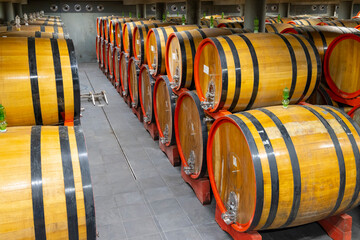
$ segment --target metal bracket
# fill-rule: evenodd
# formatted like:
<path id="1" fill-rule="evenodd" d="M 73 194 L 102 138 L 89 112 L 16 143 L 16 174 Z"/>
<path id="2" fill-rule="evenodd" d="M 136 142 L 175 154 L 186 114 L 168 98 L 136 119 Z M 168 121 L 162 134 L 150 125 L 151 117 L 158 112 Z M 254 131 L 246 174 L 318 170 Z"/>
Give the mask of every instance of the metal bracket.
<path id="1" fill-rule="evenodd" d="M 204 123 L 211 122 L 209 123 L 214 122 L 214 119 L 208 116 L 206 116 L 203 118 L 203 121 Z"/>
<path id="2" fill-rule="evenodd" d="M 81 94 L 81 98 L 84 99 L 88 99 L 88 101 L 92 101 L 93 105 L 96 106 L 95 100 L 100 100 L 98 99 L 103 98 L 107 105 L 108 105 L 108 100 L 106 94 L 106 93 L 104 90 L 98 93 L 92 93 L 91 91 L 87 94 Z"/>
<path id="3" fill-rule="evenodd" d="M 190 175 L 194 173 L 195 167 L 195 158 L 196 160 L 195 152 L 192 150 L 190 153 L 189 158 L 188 156 L 187 162 L 188 166 L 183 168 L 186 175 Z"/>
<path id="4" fill-rule="evenodd" d="M 146 116 L 143 117 L 143 122 L 146 123 L 148 123 L 150 119 Z"/>
<path id="5" fill-rule="evenodd" d="M 236 215 L 238 208 L 238 199 L 236 194 L 234 193 L 236 192 L 230 192 L 227 203 L 226 204 L 227 211 L 224 213 L 222 213 L 221 217 L 226 224 L 229 225 L 234 223 L 235 221 L 236 223 Z"/>
<path id="6" fill-rule="evenodd" d="M 206 101 L 201 102 L 201 107 L 205 110 L 209 110 L 207 109 L 212 108 L 214 107 L 215 95 L 215 85 L 213 81 L 210 81 L 208 87 L 208 89 L 205 95 Z"/>

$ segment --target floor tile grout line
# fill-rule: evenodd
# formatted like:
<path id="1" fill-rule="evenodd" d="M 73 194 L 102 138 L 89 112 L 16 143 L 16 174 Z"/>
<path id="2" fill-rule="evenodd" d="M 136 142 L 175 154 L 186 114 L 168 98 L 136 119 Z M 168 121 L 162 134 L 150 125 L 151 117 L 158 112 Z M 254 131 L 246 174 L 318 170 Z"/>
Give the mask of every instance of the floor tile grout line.
<path id="1" fill-rule="evenodd" d="M 111 129 L 112 132 L 115 137 L 121 151 L 128 165 L 129 169 L 130 170 L 132 174 L 134 179 L 136 180 L 136 176 L 132 167 L 125 152 L 124 151 L 121 145 L 118 137 L 116 133 L 113 128 L 112 124 L 111 124 L 109 119 L 103 106 L 101 106 L 101 108 Z M 90 85 L 94 92 L 95 92 L 95 90 L 85 70 L 85 74 L 88 80 Z"/>

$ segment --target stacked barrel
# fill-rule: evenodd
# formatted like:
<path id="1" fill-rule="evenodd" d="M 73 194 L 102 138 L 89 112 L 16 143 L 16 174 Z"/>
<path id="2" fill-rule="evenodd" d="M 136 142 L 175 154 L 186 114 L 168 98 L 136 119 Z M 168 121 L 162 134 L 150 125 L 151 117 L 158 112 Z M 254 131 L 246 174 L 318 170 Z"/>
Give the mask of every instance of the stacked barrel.
<path id="1" fill-rule="evenodd" d="M 80 123 L 80 89 L 79 78 L 74 46 L 72 40 L 56 37 L 54 31 L 63 31 L 62 27 L 47 26 L 41 25 L 20 26 L 20 30 L 16 30 L 16 26 L 9 26 L 7 32 L 2 32 L 6 37 L 0 37 L 0 148 L 1 170 L 0 193 L 2 197 L 1 212 L 3 217 L 0 223 L 0 239 L 87 239 L 96 240 L 96 231 L 94 203 L 91 180 L 84 135 Z M 60 19 L 48 16 L 44 21 L 63 24 Z M 44 37 L 43 33 L 52 33 Z M 9 34 L 15 32 L 19 34 Z"/>
<path id="2" fill-rule="evenodd" d="M 127 46 L 120 55 L 121 93 L 135 113 L 140 111 L 147 131 L 156 125 L 160 148 L 171 158 L 168 150 L 177 149 L 181 162 L 183 179 L 190 178 L 193 182 L 209 180 L 223 221 L 236 231 L 241 232 L 291 227 L 316 221 L 348 211 L 359 204 L 359 168 L 360 126 L 350 117 L 359 118 L 360 112 L 353 111 L 347 115 L 340 108 L 346 109 L 329 97 L 327 87 L 345 97 L 358 97 L 358 71 L 359 60 L 359 31 L 354 28 L 341 26 L 317 26 L 325 19 L 311 18 L 278 19 L 269 18 L 265 33 L 251 33 L 244 28 L 241 19 L 228 19 L 212 19 L 216 28 L 209 28 L 209 19 L 202 19 L 203 25 L 184 25 L 156 26 L 155 23 L 132 26 L 127 22 L 123 29 L 123 46 Z M 342 20 L 326 19 L 333 22 Z M 311 101 L 315 106 L 304 102 Z"/>

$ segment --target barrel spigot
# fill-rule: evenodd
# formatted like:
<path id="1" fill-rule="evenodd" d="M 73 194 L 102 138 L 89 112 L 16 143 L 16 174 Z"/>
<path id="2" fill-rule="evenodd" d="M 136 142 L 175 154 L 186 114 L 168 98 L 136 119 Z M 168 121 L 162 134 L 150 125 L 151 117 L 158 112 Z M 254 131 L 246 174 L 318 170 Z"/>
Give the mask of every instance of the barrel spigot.
<path id="1" fill-rule="evenodd" d="M 143 122 L 146 123 L 150 122 L 149 121 L 149 117 L 145 116 L 143 118 Z"/>
<path id="2" fill-rule="evenodd" d="M 166 144 L 168 142 L 169 128 L 168 123 L 167 125 L 166 123 L 165 128 L 163 132 L 163 137 L 160 137 L 159 139 L 162 144 Z"/>
<path id="3" fill-rule="evenodd" d="M 232 224 L 236 222 L 236 218 L 238 206 L 238 199 L 235 193 L 236 192 L 230 192 L 227 203 L 226 204 L 227 211 L 223 213 L 222 213 L 221 217 L 226 224 L 228 225 Z"/>
<path id="4" fill-rule="evenodd" d="M 284 108 L 287 108 L 289 104 L 290 100 L 289 99 L 289 90 L 286 86 L 283 91 L 283 98 L 282 103 Z"/>
<path id="5" fill-rule="evenodd" d="M 122 95 L 125 96 L 127 96 L 127 92 L 126 91 L 122 91 Z"/>
<path id="6" fill-rule="evenodd" d="M 135 108 L 136 107 L 136 103 L 134 102 L 131 103 L 132 108 Z"/>

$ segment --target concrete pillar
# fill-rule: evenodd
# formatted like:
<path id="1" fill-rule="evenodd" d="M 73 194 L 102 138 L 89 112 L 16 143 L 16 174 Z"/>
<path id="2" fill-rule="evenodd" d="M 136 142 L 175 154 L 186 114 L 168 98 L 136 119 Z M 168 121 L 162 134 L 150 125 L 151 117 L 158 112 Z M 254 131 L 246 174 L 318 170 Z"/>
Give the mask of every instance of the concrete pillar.
<path id="1" fill-rule="evenodd" d="M 4 2 L 0 2 L 0 23 L 3 23 L 5 20 L 5 9 Z"/>
<path id="2" fill-rule="evenodd" d="M 187 0 L 186 3 L 186 15 L 187 23 L 190 24 L 200 24 L 201 14 L 201 1 L 199 0 Z"/>
<path id="3" fill-rule="evenodd" d="M 279 13 L 281 17 L 288 17 L 289 13 L 289 8 L 290 4 L 288 3 L 279 3 Z"/>
<path id="4" fill-rule="evenodd" d="M 239 16 L 244 16 L 245 10 L 245 4 L 240 4 L 239 7 L 240 5 L 240 9 Z"/>
<path id="5" fill-rule="evenodd" d="M 266 0 L 246 0 L 245 3 L 245 9 L 246 7 L 245 16 L 244 27 L 251 30 L 254 30 L 254 19 L 257 17 L 259 20 L 259 32 L 264 32 L 265 30 L 266 9 Z"/>
<path id="6" fill-rule="evenodd" d="M 352 13 L 352 11 L 353 1 L 340 1 L 339 7 L 339 11 L 338 18 L 341 19 L 351 19 Z"/>
<path id="7" fill-rule="evenodd" d="M 162 20 L 163 18 L 163 14 L 165 14 L 166 10 L 166 4 L 164 3 L 157 2 L 156 5 L 156 13 L 155 18 L 158 20 Z"/>
<path id="8" fill-rule="evenodd" d="M 145 4 L 137 4 L 136 7 L 136 17 L 140 18 L 144 18 L 145 17 L 144 14 Z"/>
<path id="9" fill-rule="evenodd" d="M 20 3 L 14 3 L 13 6 L 14 4 L 13 8 L 14 7 L 15 16 L 18 15 L 19 17 L 23 17 L 22 4 Z"/>
<path id="10" fill-rule="evenodd" d="M 327 7 L 327 16 L 334 16 L 335 14 L 335 9 L 336 5 L 334 4 L 329 4 Z"/>
<path id="11" fill-rule="evenodd" d="M 10 2 L 6 2 L 5 5 L 5 9 L 6 21 L 9 22 L 13 21 L 15 19 L 14 15 L 14 11 L 13 4 Z"/>

